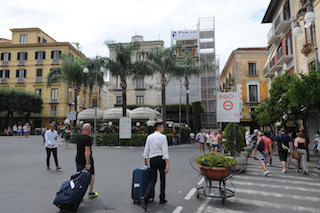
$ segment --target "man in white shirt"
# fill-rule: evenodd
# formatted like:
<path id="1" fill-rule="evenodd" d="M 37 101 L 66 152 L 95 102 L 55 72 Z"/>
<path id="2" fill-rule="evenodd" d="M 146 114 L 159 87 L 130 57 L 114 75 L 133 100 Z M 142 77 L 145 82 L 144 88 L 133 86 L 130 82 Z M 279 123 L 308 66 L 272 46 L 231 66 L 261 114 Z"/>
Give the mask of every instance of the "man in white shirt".
<path id="1" fill-rule="evenodd" d="M 45 146 L 47 154 L 47 169 L 50 170 L 50 156 L 52 151 L 55 162 L 56 166 L 56 170 L 57 170 L 61 169 L 58 164 L 57 151 L 57 140 L 58 134 L 56 130 L 55 129 L 55 124 L 53 123 L 50 124 L 50 129 L 46 131 L 45 136 Z"/>
<path id="2" fill-rule="evenodd" d="M 159 170 L 160 176 L 160 204 L 163 204 L 167 202 L 165 199 L 165 174 L 167 174 L 169 170 L 169 163 L 168 146 L 167 137 L 163 134 L 164 128 L 162 123 L 155 123 L 155 132 L 151 134 L 147 137 L 146 143 L 143 155 L 144 159 L 144 163 L 147 167 L 148 163 L 147 160 L 149 157 L 150 161 L 151 175 L 151 179 L 149 183 L 144 196 L 144 200 L 142 206 L 146 212 L 147 210 L 147 204 L 156 183 L 157 179 L 157 170 Z"/>

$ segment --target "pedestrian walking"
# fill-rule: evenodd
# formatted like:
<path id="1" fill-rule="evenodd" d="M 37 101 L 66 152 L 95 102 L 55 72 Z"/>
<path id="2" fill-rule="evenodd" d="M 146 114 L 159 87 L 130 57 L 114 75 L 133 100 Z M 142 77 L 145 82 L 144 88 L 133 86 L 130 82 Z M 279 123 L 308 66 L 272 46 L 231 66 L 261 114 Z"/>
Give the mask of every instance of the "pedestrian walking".
<path id="1" fill-rule="evenodd" d="M 12 128 L 13 134 L 13 136 L 16 136 L 18 132 L 17 126 L 15 123 Z"/>
<path id="2" fill-rule="evenodd" d="M 202 128 L 198 134 L 197 134 L 196 138 L 198 139 L 199 143 L 199 149 L 200 155 L 203 155 L 205 151 L 204 142 L 205 144 L 205 133 Z"/>
<path id="3" fill-rule="evenodd" d="M 205 136 L 205 141 L 208 149 L 208 153 L 212 152 L 211 151 L 211 135 L 210 130 L 208 130 Z"/>
<path id="4" fill-rule="evenodd" d="M 294 142 L 293 133 L 291 130 L 288 135 L 290 139 L 289 146 L 288 146 L 289 148 L 287 158 L 287 167 L 289 170 L 290 166 L 290 165 L 292 153 L 295 147 L 294 146 Z"/>
<path id="5" fill-rule="evenodd" d="M 269 152 L 272 159 L 272 142 L 270 138 L 268 137 L 269 135 L 270 134 L 266 133 L 266 136 L 260 136 L 257 142 L 257 148 L 261 142 L 262 144 L 263 142 L 264 148 L 261 152 L 259 150 L 259 159 L 261 163 L 263 170 L 263 175 L 266 176 L 270 173 L 269 172 L 267 169 L 267 162 L 269 158 Z"/>
<path id="6" fill-rule="evenodd" d="M 22 137 L 22 125 L 20 123 L 18 126 L 18 136 Z"/>
<path id="7" fill-rule="evenodd" d="M 253 134 L 251 138 L 251 146 L 253 158 L 254 160 L 258 160 L 258 158 L 256 158 L 256 145 L 258 138 L 259 131 L 256 129 L 255 129 Z"/>
<path id="8" fill-rule="evenodd" d="M 173 132 L 172 132 L 173 146 L 177 145 L 177 132 L 175 128 Z"/>
<path id="9" fill-rule="evenodd" d="M 65 148 L 69 148 L 69 145 L 72 133 L 69 127 L 67 125 L 64 131 L 65 145 L 64 146 Z"/>
<path id="10" fill-rule="evenodd" d="M 46 131 L 45 136 L 45 141 L 46 141 L 45 145 L 47 156 L 46 160 L 47 166 L 47 170 L 51 170 L 50 165 L 50 160 L 51 152 L 52 152 L 54 159 L 56 167 L 56 170 L 60 170 L 61 168 L 60 166 L 59 168 L 57 153 L 57 140 L 58 134 L 56 130 L 55 129 L 55 124 L 51 122 L 49 130 Z"/>
<path id="11" fill-rule="evenodd" d="M 319 157 L 319 165 L 320 163 L 320 153 L 319 155 L 320 151 L 320 135 L 318 134 L 317 133 L 314 137 L 313 143 L 314 142 L 316 144 Z"/>
<path id="12" fill-rule="evenodd" d="M 26 122 L 22 128 L 23 130 L 23 134 L 26 139 L 28 136 L 28 127 Z"/>
<path id="13" fill-rule="evenodd" d="M 43 145 L 45 145 L 45 134 L 47 130 L 47 125 L 45 125 L 41 130 L 41 134 L 43 138 Z"/>
<path id="14" fill-rule="evenodd" d="M 290 140 L 289 135 L 285 134 L 285 129 L 283 128 L 280 129 L 280 134 L 277 135 L 275 139 L 276 144 L 278 149 L 279 158 L 281 162 L 282 169 L 281 171 L 282 173 L 286 173 L 286 168 L 287 158 L 289 147 L 288 148 Z"/>
<path id="15" fill-rule="evenodd" d="M 169 159 L 168 148 L 167 137 L 163 134 L 164 130 L 164 127 L 162 123 L 155 123 L 155 132 L 151 134 L 147 137 L 143 155 L 144 159 L 144 165 L 148 167 L 148 163 L 147 159 L 150 159 L 151 179 L 146 190 L 144 195 L 144 199 L 142 205 L 145 211 L 147 211 L 148 199 L 151 198 L 157 179 L 157 170 L 160 174 L 160 204 L 163 204 L 167 202 L 165 198 L 165 193 L 166 181 L 165 176 L 169 170 Z"/>
<path id="16" fill-rule="evenodd" d="M 192 146 L 193 144 L 195 139 L 195 135 L 192 131 L 189 136 L 190 136 L 190 140 Z"/>
<path id="17" fill-rule="evenodd" d="M 213 131 L 212 135 L 211 136 L 210 143 L 210 147 L 212 147 L 213 151 L 216 153 L 218 153 L 219 145 L 220 147 L 219 140 L 219 134 L 218 136 L 217 131 Z"/>
<path id="18" fill-rule="evenodd" d="M 89 198 L 94 198 L 98 196 L 98 193 L 93 190 L 95 178 L 95 173 L 94 160 L 92 156 L 92 140 L 90 136 L 89 135 L 91 131 L 91 126 L 89 123 L 85 123 L 82 128 L 82 132 L 76 139 L 77 149 L 76 160 L 76 165 L 77 171 L 81 171 L 85 169 L 90 172 L 91 176 L 91 180 L 88 194 Z"/>
<path id="19" fill-rule="evenodd" d="M 308 167 L 306 159 L 307 159 L 307 154 L 306 150 L 307 146 L 305 138 L 303 138 L 303 133 L 304 132 L 300 131 L 297 137 L 294 141 L 294 146 L 297 150 L 299 154 L 298 163 L 298 170 L 297 168 L 296 172 L 299 172 L 301 167 L 305 175 L 306 175 L 308 171 Z"/>

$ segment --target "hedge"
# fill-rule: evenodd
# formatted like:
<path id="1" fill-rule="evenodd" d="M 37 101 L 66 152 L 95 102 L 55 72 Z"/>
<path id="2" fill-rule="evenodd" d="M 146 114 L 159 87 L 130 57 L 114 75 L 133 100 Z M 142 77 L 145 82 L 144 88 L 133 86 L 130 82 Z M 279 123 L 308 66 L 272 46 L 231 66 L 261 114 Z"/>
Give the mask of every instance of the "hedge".
<path id="1" fill-rule="evenodd" d="M 119 144 L 119 134 L 97 134 L 97 145 L 102 146 L 118 146 Z M 129 139 L 122 139 L 120 142 L 122 146 L 144 146 L 146 142 L 146 137 L 147 139 L 148 134 L 133 134 L 132 133 L 130 141 Z M 75 143 L 77 136 L 81 133 L 74 132 L 73 133 L 70 140 L 71 143 Z M 168 145 L 172 145 L 172 134 L 167 134 Z M 89 134 L 93 141 L 94 138 L 94 136 L 93 134 Z"/>

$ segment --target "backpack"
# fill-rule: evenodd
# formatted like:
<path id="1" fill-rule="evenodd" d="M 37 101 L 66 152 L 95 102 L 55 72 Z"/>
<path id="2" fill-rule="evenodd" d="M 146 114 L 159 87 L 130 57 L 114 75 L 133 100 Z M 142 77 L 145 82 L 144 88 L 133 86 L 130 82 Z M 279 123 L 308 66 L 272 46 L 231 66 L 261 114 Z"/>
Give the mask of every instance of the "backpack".
<path id="1" fill-rule="evenodd" d="M 264 151 L 265 148 L 263 139 L 261 136 L 261 139 L 257 147 L 257 150 L 260 152 Z"/>

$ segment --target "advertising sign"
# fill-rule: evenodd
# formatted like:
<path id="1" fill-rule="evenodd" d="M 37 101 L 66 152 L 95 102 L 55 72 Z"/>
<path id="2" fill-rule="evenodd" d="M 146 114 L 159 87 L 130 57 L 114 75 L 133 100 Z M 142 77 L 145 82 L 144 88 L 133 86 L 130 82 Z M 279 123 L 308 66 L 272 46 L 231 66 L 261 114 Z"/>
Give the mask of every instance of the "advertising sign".
<path id="1" fill-rule="evenodd" d="M 119 130 L 119 138 L 122 139 L 131 139 L 131 118 L 127 117 L 121 117 L 119 120 L 119 125 L 120 123 Z"/>
<path id="2" fill-rule="evenodd" d="M 171 35 L 171 39 L 174 40 L 193 40 L 198 39 L 198 31 L 196 30 L 178 30 L 176 31 L 172 31 Z"/>
<path id="3" fill-rule="evenodd" d="M 232 92 L 224 93 L 218 92 L 217 95 L 217 122 L 240 122 L 240 97 L 239 93 L 230 93 Z"/>

